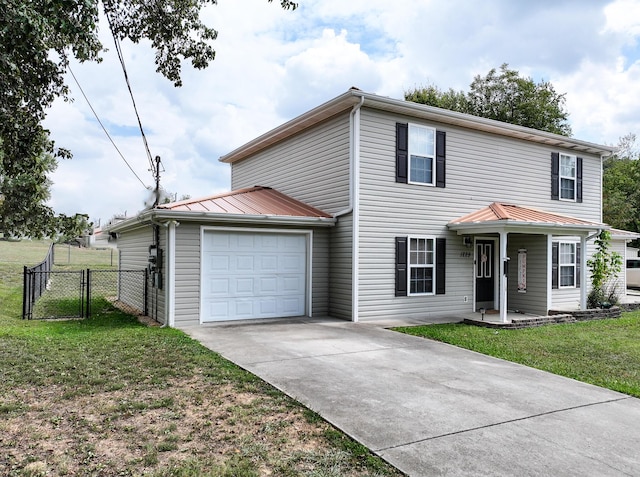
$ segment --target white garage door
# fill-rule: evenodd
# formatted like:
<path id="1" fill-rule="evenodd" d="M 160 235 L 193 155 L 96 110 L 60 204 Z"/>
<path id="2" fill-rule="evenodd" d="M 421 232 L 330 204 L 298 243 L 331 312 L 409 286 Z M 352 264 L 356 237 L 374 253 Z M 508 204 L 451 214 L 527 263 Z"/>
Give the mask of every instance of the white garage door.
<path id="1" fill-rule="evenodd" d="M 203 235 L 202 294 L 201 322 L 298 316 L 305 315 L 306 295 L 306 273 L 307 255 L 306 236 L 296 234 L 216 231 L 205 231 Z"/>

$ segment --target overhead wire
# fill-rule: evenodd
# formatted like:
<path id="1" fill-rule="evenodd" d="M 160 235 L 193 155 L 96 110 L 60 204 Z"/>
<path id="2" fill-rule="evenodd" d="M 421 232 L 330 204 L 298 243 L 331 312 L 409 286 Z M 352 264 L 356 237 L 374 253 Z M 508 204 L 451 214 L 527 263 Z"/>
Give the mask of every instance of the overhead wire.
<path id="1" fill-rule="evenodd" d="M 99 117 L 93 106 L 89 100 L 78 80 L 72 70 L 69 64 L 67 67 L 80 91 L 102 129 L 124 162 L 145 189 L 149 188 L 134 170 L 116 144 L 106 128 Z"/>
<path id="2" fill-rule="evenodd" d="M 157 170 L 152 158 L 148 143 L 142 124 L 130 83 L 126 67 L 119 40 L 115 32 L 109 12 L 105 11 L 105 15 L 107 18 L 108 24 L 113 37 L 116 51 L 121 64 L 126 84 L 130 95 L 140 131 L 142 137 L 152 173 L 155 179 L 159 171 Z"/>

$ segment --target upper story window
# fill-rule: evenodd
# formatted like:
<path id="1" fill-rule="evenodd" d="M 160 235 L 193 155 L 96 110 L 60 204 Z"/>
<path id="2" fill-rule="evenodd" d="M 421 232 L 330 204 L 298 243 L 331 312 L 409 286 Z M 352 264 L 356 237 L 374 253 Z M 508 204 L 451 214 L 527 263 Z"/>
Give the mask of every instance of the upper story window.
<path id="1" fill-rule="evenodd" d="M 579 203 L 583 201 L 583 158 L 572 155 L 556 152 L 551 152 L 551 200 L 559 200 L 574 201 Z"/>
<path id="2" fill-rule="evenodd" d="M 566 200 L 576 200 L 576 174 L 577 170 L 576 165 L 576 156 L 560 154 L 560 174 L 559 178 L 560 182 L 560 198 Z"/>
<path id="3" fill-rule="evenodd" d="M 405 123 L 396 123 L 396 182 L 426 185 L 434 186 L 438 188 L 444 188 L 446 176 L 446 131 L 437 130 L 431 127 Z"/>
<path id="4" fill-rule="evenodd" d="M 410 124 L 409 125 L 409 183 L 417 183 L 429 185 L 434 185 L 434 168 L 436 151 L 435 142 L 436 131 L 432 128 Z"/>

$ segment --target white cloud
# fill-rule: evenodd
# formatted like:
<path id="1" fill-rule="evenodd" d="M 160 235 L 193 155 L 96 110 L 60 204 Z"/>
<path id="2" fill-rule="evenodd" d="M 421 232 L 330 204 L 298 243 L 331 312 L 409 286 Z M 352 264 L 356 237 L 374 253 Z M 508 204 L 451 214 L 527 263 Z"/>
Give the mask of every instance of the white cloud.
<path id="1" fill-rule="evenodd" d="M 183 67 L 184 87 L 177 89 L 155 72 L 154 55 L 147 45 L 123 44 L 129 75 L 152 154 L 161 156 L 164 164 L 163 185 L 168 191 L 195 196 L 206 195 L 230 188 L 228 166 L 217 161 L 218 157 L 287 120 L 355 86 L 366 91 L 401 98 L 405 89 L 433 82 L 441 88 L 467 89 L 473 77 L 505 62 L 522 73 L 553 82 L 558 92 L 565 92 L 575 136 L 594 142 L 614 143 L 627 132 L 640 132 L 640 48 L 640 0 L 597 1 L 555 0 L 516 3 L 511 0 L 464 1 L 408 0 L 301 0 L 297 11 L 283 11 L 277 2 L 220 0 L 218 5 L 206 8 L 205 19 L 220 32 L 215 44 L 216 59 L 206 71 L 194 71 L 188 64 Z M 105 137 L 74 84 L 70 82 L 76 100 L 73 104 L 57 103 L 46 122 L 58 144 L 74 150 L 74 160 L 62 162 L 54 177 L 52 205 L 61 213 L 81 211 L 104 219 L 126 210 L 130 214 L 141 207 L 145 192 Z M 110 37 L 103 38 L 110 50 L 102 64 L 73 65 L 74 71 L 102 120 L 111 128 L 115 141 L 145 183 L 151 183 L 148 162 L 139 136 L 134 134 L 137 124 Z"/>

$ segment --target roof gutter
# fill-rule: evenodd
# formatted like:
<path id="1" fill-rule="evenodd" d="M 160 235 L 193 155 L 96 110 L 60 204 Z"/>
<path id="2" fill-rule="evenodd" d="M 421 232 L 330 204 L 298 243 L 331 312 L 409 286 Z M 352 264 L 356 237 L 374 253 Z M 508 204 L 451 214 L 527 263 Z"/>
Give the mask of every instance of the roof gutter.
<path id="1" fill-rule="evenodd" d="M 127 221 L 120 222 L 109 229 L 110 232 L 119 232 L 125 230 L 134 229 L 147 223 L 155 223 L 166 220 L 189 221 L 227 222 L 240 223 L 255 223 L 279 225 L 306 226 L 323 226 L 330 227 L 335 225 L 337 219 L 330 217 L 310 217 L 288 216 L 236 214 L 221 213 L 199 212 L 175 211 L 156 209 L 150 209 Z"/>
<path id="2" fill-rule="evenodd" d="M 451 230 L 457 231 L 458 235 L 468 232 L 481 231 L 486 232 L 489 228 L 493 231 L 512 229 L 526 229 L 530 231 L 536 230 L 545 231 L 562 231 L 570 233 L 577 233 L 592 232 L 601 233 L 599 231 L 611 229 L 607 224 L 563 224 L 553 223 L 513 221 L 505 220 L 496 220 L 494 221 L 488 221 L 472 223 L 451 223 L 446 226 Z"/>

